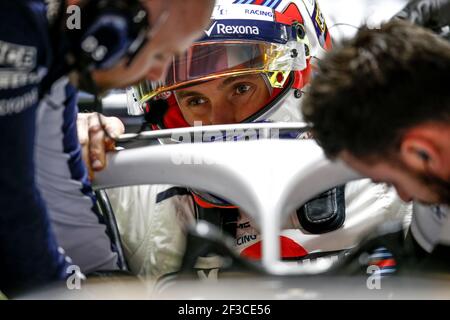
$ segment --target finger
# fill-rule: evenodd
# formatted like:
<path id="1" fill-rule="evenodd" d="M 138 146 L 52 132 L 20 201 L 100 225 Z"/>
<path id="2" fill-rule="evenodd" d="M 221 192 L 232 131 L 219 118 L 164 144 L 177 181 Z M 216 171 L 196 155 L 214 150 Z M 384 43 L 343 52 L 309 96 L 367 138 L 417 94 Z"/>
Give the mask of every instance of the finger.
<path id="1" fill-rule="evenodd" d="M 101 116 L 96 113 L 91 115 L 88 119 L 89 133 L 89 155 L 90 165 L 94 171 L 99 171 L 103 169 L 106 165 L 105 144 L 105 133 L 101 125 L 100 118 Z"/>
<path id="2" fill-rule="evenodd" d="M 111 135 L 105 138 L 105 147 L 106 151 L 115 151 L 116 149 L 116 139 L 121 135 L 117 135 L 117 131 L 115 131 L 116 133 L 115 135 Z M 123 130 L 120 134 L 121 134 L 126 130 Z M 116 130 L 115 128 L 114 130 Z"/>
<path id="3" fill-rule="evenodd" d="M 105 127 L 108 131 L 109 135 L 114 138 L 117 138 L 125 132 L 125 127 L 123 123 L 119 118 L 115 117 L 109 117 L 106 119 L 106 123 Z"/>
<path id="4" fill-rule="evenodd" d="M 119 118 L 115 117 L 105 117 L 104 116 L 103 121 L 104 128 L 107 133 L 107 137 L 105 139 L 105 147 L 106 151 L 111 151 L 115 150 L 115 139 L 116 139 L 125 132 L 125 128 L 124 125 Z"/>
<path id="5" fill-rule="evenodd" d="M 78 139 L 81 145 L 83 146 L 88 144 L 89 137 L 88 132 L 88 114 L 78 113 L 77 118 L 77 131 Z"/>

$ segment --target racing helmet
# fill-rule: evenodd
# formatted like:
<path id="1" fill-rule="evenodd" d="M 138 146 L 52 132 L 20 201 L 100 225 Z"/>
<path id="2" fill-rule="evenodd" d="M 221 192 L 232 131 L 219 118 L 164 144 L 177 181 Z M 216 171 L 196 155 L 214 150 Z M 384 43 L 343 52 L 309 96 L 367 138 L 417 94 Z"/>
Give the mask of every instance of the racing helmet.
<path id="1" fill-rule="evenodd" d="M 128 104 L 128 112 L 132 115 L 145 115 L 146 122 L 152 130 L 180 128 L 191 126 L 184 117 L 177 98 L 177 91 L 218 79 L 250 75 L 261 76 L 270 95 L 256 111 L 240 123 L 263 122 L 288 122 L 301 121 L 301 97 L 309 81 L 312 70 L 312 57 L 318 57 L 331 48 L 331 38 L 317 2 L 313 0 L 294 0 L 290 1 L 272 0 L 218 0 L 212 14 L 210 24 L 202 37 L 193 43 L 187 51 L 172 58 L 172 62 L 164 78 L 159 81 L 143 81 L 127 90 Z M 233 208 L 226 200 L 208 193 L 192 190 L 196 203 L 203 207 Z M 160 143 L 171 143 L 170 139 L 160 139 Z"/>

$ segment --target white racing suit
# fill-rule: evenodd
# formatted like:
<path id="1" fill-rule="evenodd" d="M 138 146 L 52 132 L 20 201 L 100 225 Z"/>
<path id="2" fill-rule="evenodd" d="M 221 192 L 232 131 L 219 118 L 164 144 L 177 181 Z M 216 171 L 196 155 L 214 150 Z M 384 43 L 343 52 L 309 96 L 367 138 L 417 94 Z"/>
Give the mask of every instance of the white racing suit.
<path id="1" fill-rule="evenodd" d="M 166 185 L 146 185 L 111 189 L 107 191 L 115 213 L 122 238 L 125 254 L 132 272 L 139 275 L 157 278 L 165 274 L 178 271 L 185 248 L 185 225 L 191 223 L 195 223 L 197 215 L 196 205 L 187 189 Z M 352 247 L 357 244 L 360 237 L 382 222 L 401 219 L 409 224 L 411 205 L 402 202 L 397 196 L 395 190 L 384 184 L 374 184 L 367 179 L 348 183 L 345 187 L 345 222 L 336 230 L 319 234 L 313 234 L 304 230 L 299 221 L 298 214 L 293 213 L 285 224 L 280 235 L 282 247 L 281 251 L 282 257 L 308 257 L 317 253 L 341 251 Z M 260 236 L 247 215 L 239 210 L 236 223 L 236 251 L 243 255 L 250 257 L 258 257 Z M 199 269 L 214 269 L 219 267 L 214 259 L 204 259 Z"/>

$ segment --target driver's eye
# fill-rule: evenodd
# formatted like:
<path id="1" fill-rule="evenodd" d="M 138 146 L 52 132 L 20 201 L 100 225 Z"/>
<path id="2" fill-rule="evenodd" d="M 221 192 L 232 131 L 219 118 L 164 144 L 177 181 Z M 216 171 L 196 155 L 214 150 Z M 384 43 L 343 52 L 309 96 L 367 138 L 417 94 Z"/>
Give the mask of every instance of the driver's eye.
<path id="1" fill-rule="evenodd" d="M 192 106 L 193 107 L 201 105 L 207 103 L 208 100 L 206 98 L 202 97 L 193 97 L 187 101 L 188 106 Z"/>
<path id="2" fill-rule="evenodd" d="M 251 87 L 251 85 L 245 84 L 239 84 L 235 86 L 235 94 L 242 95 L 240 94 L 244 94 L 249 91 L 250 91 Z"/>

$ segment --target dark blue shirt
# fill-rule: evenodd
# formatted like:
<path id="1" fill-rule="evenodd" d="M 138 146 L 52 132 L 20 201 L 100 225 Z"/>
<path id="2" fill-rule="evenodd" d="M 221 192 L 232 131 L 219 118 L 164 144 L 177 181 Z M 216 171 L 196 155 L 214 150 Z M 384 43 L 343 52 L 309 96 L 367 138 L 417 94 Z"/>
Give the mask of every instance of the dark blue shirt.
<path id="1" fill-rule="evenodd" d="M 46 207 L 36 186 L 34 156 L 34 148 L 36 129 L 36 112 L 41 94 L 42 82 L 48 71 L 52 61 L 46 7 L 44 1 L 32 0 L 25 1 L 19 0 L 9 1 L 0 1 L 0 173 L 0 290 L 6 291 L 45 283 L 50 281 L 64 278 L 67 264 L 64 255 L 60 253 L 53 233 L 51 229 Z"/>

